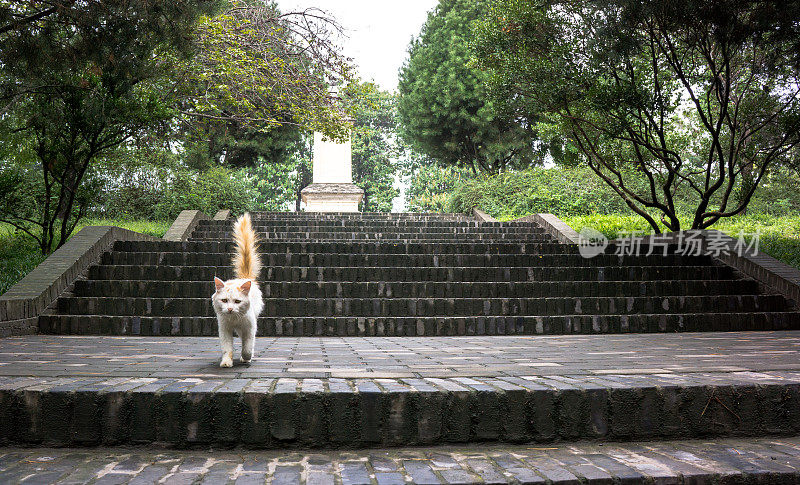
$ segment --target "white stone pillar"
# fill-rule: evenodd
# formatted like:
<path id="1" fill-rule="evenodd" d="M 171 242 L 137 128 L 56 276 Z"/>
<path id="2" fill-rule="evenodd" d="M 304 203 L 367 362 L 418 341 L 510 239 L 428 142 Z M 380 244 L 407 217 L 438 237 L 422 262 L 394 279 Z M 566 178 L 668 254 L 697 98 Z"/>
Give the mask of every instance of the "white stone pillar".
<path id="1" fill-rule="evenodd" d="M 325 138 L 322 133 L 315 132 L 313 148 L 313 173 L 312 184 L 304 188 L 301 192 L 301 196 L 306 205 L 306 212 L 357 212 L 359 203 L 363 197 L 364 191 L 352 183 L 352 153 L 350 138 L 341 143 Z"/>

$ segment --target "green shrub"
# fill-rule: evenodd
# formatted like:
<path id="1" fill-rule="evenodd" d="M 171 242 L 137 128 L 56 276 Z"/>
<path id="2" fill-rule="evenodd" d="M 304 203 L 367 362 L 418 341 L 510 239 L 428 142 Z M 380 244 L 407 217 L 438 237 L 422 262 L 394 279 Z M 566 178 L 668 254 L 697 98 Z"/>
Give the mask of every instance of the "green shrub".
<path id="1" fill-rule="evenodd" d="M 236 214 L 256 209 L 258 195 L 251 179 L 239 170 L 233 170 L 222 167 L 215 167 L 202 172 L 185 169 L 179 170 L 166 169 L 143 171 L 134 178 L 130 178 L 124 183 L 116 183 L 110 185 L 102 196 L 93 215 L 99 217 L 128 220 L 146 219 L 151 220 L 173 220 L 182 210 L 193 209 L 200 210 L 210 215 L 221 209 L 230 209 Z"/>
<path id="2" fill-rule="evenodd" d="M 20 232 L 16 231 L 8 225 L 0 224 L 0 294 L 2 294 L 42 262 L 45 258 L 34 239 Z"/>
<path id="3" fill-rule="evenodd" d="M 203 172 L 198 173 L 186 172 L 180 172 L 165 194 L 165 198 L 155 206 L 154 215 L 156 219 L 172 219 L 183 210 L 196 209 L 211 215 L 221 209 L 230 209 L 235 215 L 255 209 L 255 203 L 257 196 L 255 189 L 247 178 L 236 171 L 220 167 L 215 167 Z"/>
<path id="4" fill-rule="evenodd" d="M 455 188 L 450 197 L 449 210 L 456 212 L 468 212 L 474 207 L 478 207 L 495 217 L 499 218 L 525 215 L 540 212 L 547 212 L 562 215 L 570 215 L 623 212 L 628 208 L 618 195 L 587 169 L 579 168 L 534 168 L 523 171 L 481 176 L 467 180 Z"/>
<path id="5" fill-rule="evenodd" d="M 450 194 L 456 186 L 471 178 L 472 174 L 468 170 L 449 166 L 440 166 L 431 162 L 409 169 L 409 183 L 405 192 L 406 203 L 409 212 L 447 212 Z"/>
<path id="6" fill-rule="evenodd" d="M 553 213 L 560 217 L 599 214 L 634 214 L 616 192 L 587 167 L 556 167 L 552 168 L 535 168 L 496 175 L 484 175 L 461 180 L 450 193 L 448 209 L 457 212 L 468 212 L 476 206 L 499 219 L 515 218 L 538 212 Z M 800 193 L 797 189 L 798 182 L 796 173 L 780 168 L 771 173 L 761 183 L 749 205 L 747 213 L 778 215 L 797 214 L 800 210 Z M 676 196 L 675 202 L 678 214 L 691 214 L 697 204 L 689 190 L 684 190 Z M 646 180 L 631 173 L 625 173 L 624 177 L 627 185 L 637 193 L 646 193 L 649 187 Z"/>

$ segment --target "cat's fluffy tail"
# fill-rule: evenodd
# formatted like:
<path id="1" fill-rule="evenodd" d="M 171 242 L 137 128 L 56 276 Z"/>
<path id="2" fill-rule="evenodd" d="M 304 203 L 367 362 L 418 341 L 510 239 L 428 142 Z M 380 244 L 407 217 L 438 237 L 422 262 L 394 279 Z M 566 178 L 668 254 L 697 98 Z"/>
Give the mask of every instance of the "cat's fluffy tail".
<path id="1" fill-rule="evenodd" d="M 251 219 L 249 214 L 245 213 L 237 219 L 234 225 L 234 240 L 236 247 L 236 253 L 233 260 L 233 264 L 236 277 L 242 279 L 247 279 L 256 280 L 260 272 L 261 266 L 259 255 L 257 251 L 257 237 L 253 229 Z"/>

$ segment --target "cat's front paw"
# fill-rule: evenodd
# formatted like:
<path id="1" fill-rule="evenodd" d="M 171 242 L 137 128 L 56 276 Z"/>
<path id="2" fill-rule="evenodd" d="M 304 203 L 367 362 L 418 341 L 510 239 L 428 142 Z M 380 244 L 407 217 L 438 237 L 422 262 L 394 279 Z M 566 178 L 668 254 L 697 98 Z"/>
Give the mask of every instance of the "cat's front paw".
<path id="1" fill-rule="evenodd" d="M 241 363 L 244 364 L 249 364 L 251 363 L 251 359 L 249 358 L 245 359 L 243 356 L 240 360 Z"/>
<path id="2" fill-rule="evenodd" d="M 230 356 L 226 356 L 224 357 L 223 357 L 220 363 L 220 367 L 225 368 L 231 368 L 233 365 L 232 359 Z"/>

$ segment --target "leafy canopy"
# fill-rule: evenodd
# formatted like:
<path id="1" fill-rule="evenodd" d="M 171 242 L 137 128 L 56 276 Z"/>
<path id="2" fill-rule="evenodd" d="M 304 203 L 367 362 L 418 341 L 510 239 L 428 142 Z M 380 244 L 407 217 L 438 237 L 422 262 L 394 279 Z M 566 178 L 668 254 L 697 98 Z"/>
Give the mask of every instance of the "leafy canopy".
<path id="1" fill-rule="evenodd" d="M 656 231 L 681 229 L 675 202 L 681 190 L 693 201 L 691 228 L 704 228 L 745 210 L 755 190 L 771 166 L 788 162 L 800 141 L 800 85 L 798 77 L 798 2 L 734 0 L 697 1 L 552 0 L 536 3 L 520 0 L 498 0 L 480 25 L 475 46 L 476 63 L 489 72 L 494 96 L 523 116 L 533 113 L 549 123 L 547 129 L 567 137 L 578 147 L 585 163 Z"/>
<path id="2" fill-rule="evenodd" d="M 390 212 L 392 208 L 392 200 L 399 195 L 399 190 L 394 187 L 394 179 L 398 168 L 394 161 L 398 155 L 397 139 L 395 135 L 397 120 L 395 97 L 390 93 L 380 90 L 374 83 L 365 82 L 352 84 L 344 96 L 344 102 L 349 104 L 354 115 L 351 134 L 353 182 L 365 191 L 362 207 L 362 211 L 383 212 Z"/>
<path id="3" fill-rule="evenodd" d="M 199 168 L 221 162 L 238 167 L 255 166 L 261 158 L 277 163 L 287 162 L 303 131 L 320 131 L 336 138 L 346 136 L 350 112 L 328 88 L 353 82 L 354 72 L 349 59 L 341 55 L 337 41 L 342 29 L 334 20 L 318 9 L 282 12 L 272 3 L 261 0 L 231 0 L 221 14 L 201 16 L 195 38 L 198 55 L 182 64 L 181 83 L 176 86 L 190 161 Z"/>
<path id="4" fill-rule="evenodd" d="M 534 149 L 534 135 L 530 123 L 508 115 L 502 111 L 494 100 L 489 99 L 485 84 L 486 74 L 469 67 L 470 53 L 471 23 L 482 16 L 488 7 L 485 0 L 441 0 L 436 9 L 430 13 L 419 36 L 410 45 L 408 59 L 400 71 L 398 110 L 402 136 L 408 140 L 416 150 L 441 163 L 471 168 L 475 171 L 499 171 L 511 167 L 527 166 L 539 158 Z"/>
<path id="5" fill-rule="evenodd" d="M 141 2 L 130 0 L 107 2 L 90 0 L 82 2 L 33 0 L 28 2 L 0 1 L 0 75 L 0 142 L 4 145 L 0 179 L 5 190 L 0 195 L 0 220 L 13 225 L 36 239 L 43 254 L 63 244 L 91 203 L 93 190 L 82 183 L 92 163 L 100 156 L 139 133 L 173 117 L 167 80 L 172 73 L 171 64 L 163 61 L 165 54 L 174 59 L 185 59 L 193 53 L 190 40 L 197 18 L 214 7 L 213 3 L 178 0 Z"/>

